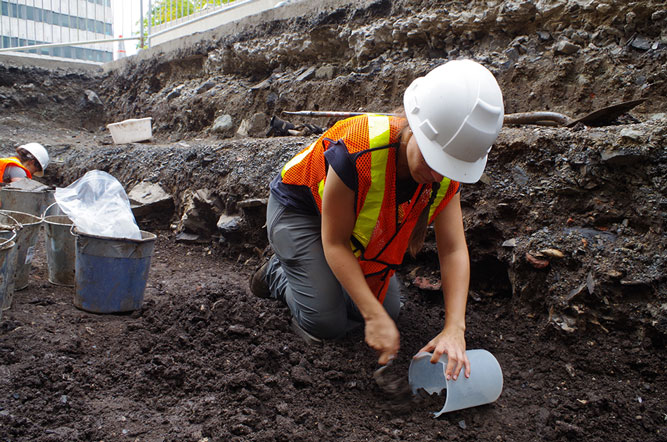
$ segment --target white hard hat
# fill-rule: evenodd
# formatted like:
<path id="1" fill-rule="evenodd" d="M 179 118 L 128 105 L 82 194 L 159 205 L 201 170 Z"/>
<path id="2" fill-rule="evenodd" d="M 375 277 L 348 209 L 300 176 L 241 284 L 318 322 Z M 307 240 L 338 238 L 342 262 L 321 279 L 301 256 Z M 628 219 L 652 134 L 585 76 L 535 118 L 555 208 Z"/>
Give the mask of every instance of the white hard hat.
<path id="1" fill-rule="evenodd" d="M 34 173 L 35 176 L 41 177 L 49 162 L 49 156 L 47 150 L 41 144 L 37 143 L 29 143 L 20 146 L 16 149 L 23 149 L 30 153 L 37 161 L 40 165 L 42 170 Z"/>
<path id="2" fill-rule="evenodd" d="M 427 164 L 438 173 L 453 180 L 466 183 L 473 183 L 479 180 L 485 168 L 488 154 L 503 125 L 504 111 L 502 92 L 492 73 L 478 63 L 471 60 L 455 60 L 446 63 L 430 71 L 426 76 L 415 79 L 406 90 L 404 94 L 404 106 L 408 122 L 422 154 Z"/>

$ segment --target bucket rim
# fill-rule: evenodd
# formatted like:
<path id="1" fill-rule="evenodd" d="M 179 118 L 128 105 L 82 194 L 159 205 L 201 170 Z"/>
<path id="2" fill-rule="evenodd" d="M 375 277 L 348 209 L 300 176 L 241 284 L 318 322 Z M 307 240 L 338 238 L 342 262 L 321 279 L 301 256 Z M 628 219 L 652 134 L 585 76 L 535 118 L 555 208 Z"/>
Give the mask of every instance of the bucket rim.
<path id="1" fill-rule="evenodd" d="M 141 239 L 125 238 L 111 237 L 91 234 L 77 230 L 79 229 L 72 223 L 71 233 L 76 236 L 83 236 L 92 238 L 96 239 L 112 241 L 129 241 L 139 243 L 143 243 L 153 241 L 157 239 L 157 235 L 143 230 L 139 230 L 143 237 Z M 144 235 L 148 235 L 145 238 Z"/>
<path id="2" fill-rule="evenodd" d="M 37 190 L 31 190 L 7 187 L 2 187 L 2 191 L 20 192 L 25 193 L 31 193 L 38 194 L 47 193 L 49 189 Z"/>

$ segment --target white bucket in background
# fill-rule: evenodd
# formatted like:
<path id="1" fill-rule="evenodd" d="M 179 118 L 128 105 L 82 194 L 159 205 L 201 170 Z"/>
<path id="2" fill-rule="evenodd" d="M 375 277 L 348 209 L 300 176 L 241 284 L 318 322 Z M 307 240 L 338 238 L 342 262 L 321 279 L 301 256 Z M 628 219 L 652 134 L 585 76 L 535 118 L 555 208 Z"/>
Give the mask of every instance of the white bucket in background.
<path id="1" fill-rule="evenodd" d="M 152 136 L 151 116 L 146 118 L 134 119 L 130 119 L 115 123 L 108 124 L 107 127 L 110 131 L 115 144 L 123 144 L 149 140 Z"/>

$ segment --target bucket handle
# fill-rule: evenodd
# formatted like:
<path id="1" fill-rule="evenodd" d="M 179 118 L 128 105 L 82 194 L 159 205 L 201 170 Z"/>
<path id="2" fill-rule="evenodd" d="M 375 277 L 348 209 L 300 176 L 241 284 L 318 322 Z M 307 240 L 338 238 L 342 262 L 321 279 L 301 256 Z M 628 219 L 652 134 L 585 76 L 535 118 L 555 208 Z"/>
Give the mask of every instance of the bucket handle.
<path id="1" fill-rule="evenodd" d="M 53 206 L 57 204 L 57 202 L 54 202 L 48 206 L 44 211 L 42 214 L 42 220 L 44 220 L 47 215 L 47 213 Z"/>
<path id="2" fill-rule="evenodd" d="M 8 229 L 11 230 L 16 231 L 16 229 L 20 229 L 19 230 L 23 228 L 23 226 L 20 222 L 10 215 L 4 211 L 0 210 L 1 213 L 12 220 L 16 223 L 16 228 Z"/>
<path id="3" fill-rule="evenodd" d="M 11 232 L 14 234 L 9 238 L 4 238 L 0 239 L 0 247 L 4 246 L 7 242 L 15 241 L 16 240 L 17 234 L 16 230 L 12 229 Z"/>

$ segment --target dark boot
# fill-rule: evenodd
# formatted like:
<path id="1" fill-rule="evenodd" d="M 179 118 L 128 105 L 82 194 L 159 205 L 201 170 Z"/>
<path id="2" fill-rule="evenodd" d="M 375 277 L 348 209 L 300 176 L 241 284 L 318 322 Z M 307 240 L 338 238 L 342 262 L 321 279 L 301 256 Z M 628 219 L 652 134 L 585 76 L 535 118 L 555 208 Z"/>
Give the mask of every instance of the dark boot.
<path id="1" fill-rule="evenodd" d="M 252 293 L 256 296 L 260 298 L 271 298 L 270 293 L 269 286 L 266 280 L 266 275 L 268 267 L 269 261 L 267 260 L 264 264 L 259 267 L 253 274 L 250 280 L 250 289 Z"/>

